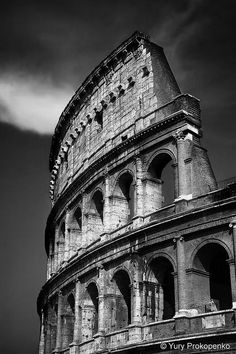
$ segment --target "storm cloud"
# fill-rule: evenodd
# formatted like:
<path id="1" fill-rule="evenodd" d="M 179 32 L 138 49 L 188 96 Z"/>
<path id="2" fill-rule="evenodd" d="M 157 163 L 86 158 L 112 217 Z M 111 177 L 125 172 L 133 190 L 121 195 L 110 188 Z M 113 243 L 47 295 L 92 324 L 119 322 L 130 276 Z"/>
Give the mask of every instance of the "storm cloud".
<path id="1" fill-rule="evenodd" d="M 0 63 L 0 120 L 9 122 L 23 129 L 28 129 L 42 133 L 51 134 L 60 114 L 66 103 L 91 70 L 116 46 L 136 29 L 150 34 L 152 40 L 165 48 L 166 53 L 182 90 L 190 92 L 203 99 L 203 107 L 209 107 L 219 104 L 231 106 L 235 89 L 234 64 L 236 60 L 235 42 L 233 37 L 234 19 L 234 2 L 229 0 L 226 7 L 221 1 L 185 0 L 177 1 L 173 0 L 121 1 L 112 3 L 106 0 L 95 3 L 91 0 L 84 2 L 73 0 L 67 3 L 61 0 L 55 1 L 23 1 L 4 2 L 0 17 L 0 48 L 1 52 Z M 12 106 L 11 100 L 15 102 L 16 108 Z"/>
<path id="2" fill-rule="evenodd" d="M 189 93 L 201 99 L 203 129 L 206 140 L 203 145 L 208 148 L 212 166 L 218 180 L 236 175 L 235 164 L 230 161 L 236 150 L 235 94 L 236 90 L 235 65 L 236 60 L 235 35 L 236 1 L 196 0 L 122 0 L 118 1 L 104 0 L 69 1 L 61 0 L 3 0 L 1 4 L 0 23 L 0 148 L 2 153 L 0 178 L 2 207 L 1 214 L 1 246 L 0 267 L 3 271 L 2 278 L 3 290 L 1 294 L 3 308 L 0 325 L 2 336 L 0 352 L 6 354 L 13 354 L 21 352 L 25 354 L 37 354 L 38 347 L 39 322 L 36 311 L 36 298 L 40 288 L 46 278 L 45 272 L 46 260 L 44 249 L 44 229 L 50 208 L 48 193 L 48 159 L 51 136 L 61 112 L 73 94 L 93 68 L 124 40 L 136 30 L 142 31 L 150 35 L 152 41 L 163 47 L 172 69 L 182 91 Z"/>

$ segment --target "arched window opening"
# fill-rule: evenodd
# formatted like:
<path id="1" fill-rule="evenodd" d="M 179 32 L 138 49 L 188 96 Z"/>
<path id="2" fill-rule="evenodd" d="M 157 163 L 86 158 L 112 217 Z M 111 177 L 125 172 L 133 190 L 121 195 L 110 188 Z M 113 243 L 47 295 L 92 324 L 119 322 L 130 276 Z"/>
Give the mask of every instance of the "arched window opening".
<path id="1" fill-rule="evenodd" d="M 79 207 L 75 210 L 74 215 L 74 219 L 76 223 L 76 225 L 78 229 L 78 230 L 82 230 L 82 212 L 80 207 Z"/>
<path id="2" fill-rule="evenodd" d="M 162 185 L 162 198 L 163 196 L 162 205 L 163 207 L 173 203 L 173 202 L 175 198 L 175 189 L 174 182 L 173 167 L 172 165 L 173 163 L 171 159 L 164 168 L 162 172 L 161 179 L 163 184 Z"/>
<path id="3" fill-rule="evenodd" d="M 103 128 L 103 110 L 99 111 L 95 108 L 95 119 L 98 125 L 98 127 L 97 132 L 99 133 Z"/>
<path id="4" fill-rule="evenodd" d="M 224 248 L 220 245 L 215 243 L 211 243 L 203 246 L 196 254 L 193 262 L 192 279 L 192 289 L 199 289 L 199 292 L 192 292 L 192 307 L 196 308 L 201 312 L 206 312 L 229 309 L 232 307 L 232 301 L 230 277 L 230 272 L 228 262 L 227 264 L 228 255 Z"/>
<path id="5" fill-rule="evenodd" d="M 126 271 L 122 270 L 121 270 L 116 273 L 115 274 L 113 279 L 115 283 L 115 298 L 116 302 L 115 304 L 115 308 L 113 308 L 113 312 L 115 309 L 115 316 L 113 316 L 115 324 L 117 329 L 123 328 L 127 326 L 131 323 L 131 287 L 130 280 L 129 276 Z M 114 329 L 114 324 L 112 326 Z"/>
<path id="6" fill-rule="evenodd" d="M 45 330 L 46 337 L 45 340 L 45 354 L 51 354 L 54 349 L 55 349 L 56 345 L 57 322 L 57 305 L 53 299 L 49 303 L 47 309 L 46 307 L 44 312 L 45 320 L 45 325 L 46 323 Z"/>
<path id="7" fill-rule="evenodd" d="M 71 256 L 81 247 L 82 243 L 82 212 L 80 207 L 77 207 L 73 212 L 73 213 L 70 219 L 69 228 L 70 236 L 69 234 L 70 244 L 70 256 Z"/>
<path id="8" fill-rule="evenodd" d="M 84 299 L 84 304 L 82 310 L 82 333 L 83 341 L 85 341 L 91 339 L 93 335 L 97 333 L 98 331 L 98 314 L 99 316 L 98 307 L 99 302 L 98 299 L 98 291 L 97 286 L 93 283 L 91 283 L 87 288 Z"/>
<path id="9" fill-rule="evenodd" d="M 103 205 L 104 205 L 102 192 L 98 189 L 93 195 L 91 202 L 90 210 L 88 214 L 87 225 L 87 240 L 89 243 L 92 242 L 97 239 L 97 238 L 103 231 Z"/>
<path id="10" fill-rule="evenodd" d="M 59 226 L 58 236 L 58 240 L 57 244 L 59 265 L 63 262 L 64 258 L 65 244 L 65 223 L 63 220 Z"/>
<path id="11" fill-rule="evenodd" d="M 130 222 L 132 219 L 134 215 L 134 193 L 133 178 L 131 174 L 127 172 L 125 172 L 125 173 L 121 175 L 117 183 L 114 191 L 113 200 L 113 210 L 115 222 L 115 226 L 117 227 L 122 226 Z"/>
<path id="12" fill-rule="evenodd" d="M 59 239 L 63 241 L 65 238 L 65 222 L 62 222 L 59 229 Z"/>
<path id="13" fill-rule="evenodd" d="M 148 280 L 146 284 L 146 316 L 147 322 L 159 321 L 172 318 L 175 314 L 175 293 L 174 288 L 173 267 L 169 260 L 163 257 L 160 257 L 153 260 L 150 265 L 150 272 Z"/>
<path id="14" fill-rule="evenodd" d="M 93 196 L 91 206 L 92 211 L 97 215 L 99 216 L 102 222 L 103 222 L 103 196 L 101 191 L 96 191 Z"/>
<path id="15" fill-rule="evenodd" d="M 75 301 L 74 296 L 75 295 L 71 294 L 67 297 L 66 297 L 64 306 L 63 323 L 62 347 L 66 349 L 69 345 L 69 344 L 73 342 L 74 325 L 75 317 Z"/>
<path id="16" fill-rule="evenodd" d="M 55 241 L 54 237 L 51 240 L 50 238 L 49 245 L 49 264 L 48 273 L 49 271 L 48 275 L 49 277 L 54 273 L 55 269 Z M 54 234 L 52 235 L 54 236 Z"/>
<path id="17" fill-rule="evenodd" d="M 151 163 L 148 169 L 146 179 L 146 213 L 150 213 L 155 211 L 173 202 L 177 194 L 176 191 L 176 182 L 174 176 L 174 171 L 172 166 L 173 162 L 170 156 L 165 153 L 161 153 L 154 158 Z"/>

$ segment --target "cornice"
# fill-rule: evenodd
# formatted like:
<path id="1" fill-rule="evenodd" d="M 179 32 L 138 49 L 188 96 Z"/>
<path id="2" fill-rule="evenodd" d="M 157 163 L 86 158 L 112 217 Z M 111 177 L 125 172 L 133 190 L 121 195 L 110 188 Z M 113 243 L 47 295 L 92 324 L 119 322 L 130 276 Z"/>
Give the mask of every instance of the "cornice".
<path id="1" fill-rule="evenodd" d="M 50 155 L 49 162 L 49 167 L 50 171 L 52 170 L 54 161 L 59 149 L 60 143 L 62 140 L 75 115 L 82 107 L 85 102 L 89 99 L 95 87 L 97 87 L 101 79 L 105 77 L 112 71 L 114 71 L 115 66 L 121 61 L 124 62 L 125 59 L 130 52 L 134 52 L 144 40 L 149 42 L 149 37 L 145 34 L 141 32 L 136 31 L 126 40 L 106 57 L 89 75 L 75 93 L 65 108 L 60 117 L 53 136 L 52 139 Z"/>
<path id="2" fill-rule="evenodd" d="M 73 198 L 74 194 L 78 192 L 78 189 L 83 187 L 82 183 L 87 180 L 93 175 L 94 171 L 97 171 L 112 159 L 124 151 L 133 146 L 141 141 L 145 138 L 150 136 L 179 122 L 184 121 L 189 122 L 194 125 L 198 125 L 198 121 L 190 114 L 184 110 L 180 110 L 160 121 L 151 125 L 122 142 L 111 150 L 106 153 L 94 162 L 73 181 L 64 191 L 56 201 L 49 215 L 46 228 L 45 235 L 45 241 L 49 231 L 51 227 L 51 223 L 56 216 L 59 210 L 63 209 L 72 197 Z"/>
<path id="3" fill-rule="evenodd" d="M 95 259 L 96 255 L 108 254 L 108 249 L 117 245 L 121 245 L 123 240 L 135 237 L 139 235 L 147 235 L 158 229 L 164 231 L 158 238 L 158 242 L 166 242 L 166 229 L 170 228 L 169 240 L 175 236 L 176 230 L 172 231 L 173 225 L 182 225 L 183 227 L 178 231 L 183 236 L 188 238 L 188 235 L 192 235 L 200 232 L 198 219 L 204 216 L 207 211 L 215 214 L 218 210 L 226 207 L 235 208 L 236 204 L 236 197 L 224 200 L 202 206 L 198 208 L 192 209 L 166 217 L 161 220 L 154 220 L 136 229 L 133 229 L 125 232 L 121 235 L 115 237 L 115 238 L 102 243 L 95 242 L 94 246 L 86 250 L 81 256 L 74 259 L 60 272 L 46 282 L 41 291 L 40 297 L 44 297 L 51 289 L 64 286 L 62 285 L 68 282 L 68 273 L 71 280 L 74 276 L 78 277 L 78 262 L 85 265 L 84 269 L 80 268 L 83 275 L 91 271 L 90 266 L 85 261 L 85 259 Z M 218 229 L 221 227 L 228 229 L 228 225 L 230 216 L 226 215 L 217 219 L 214 217 L 203 224 L 201 223 L 203 230 Z M 151 247 L 157 242 L 156 232 L 154 232 L 155 237 L 145 241 L 144 243 L 139 245 L 137 252 L 144 252 L 144 249 Z M 127 242 L 126 250 L 122 249 L 120 254 L 117 254 L 117 258 L 125 257 L 130 248 L 130 242 Z M 107 258 L 102 260 L 105 265 L 114 260 L 108 255 Z M 195 221 L 191 228 L 189 227 L 189 220 Z M 96 267 L 95 262 L 93 267 Z M 76 272 L 72 269 L 77 269 Z"/>

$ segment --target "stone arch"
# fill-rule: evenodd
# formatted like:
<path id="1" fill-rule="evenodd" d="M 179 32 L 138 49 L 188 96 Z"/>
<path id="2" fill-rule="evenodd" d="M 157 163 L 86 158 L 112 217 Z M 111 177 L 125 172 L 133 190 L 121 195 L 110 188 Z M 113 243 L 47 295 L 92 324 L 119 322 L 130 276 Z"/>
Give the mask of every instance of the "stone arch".
<path id="1" fill-rule="evenodd" d="M 113 271 L 111 275 L 111 280 L 113 281 L 115 273 L 117 273 L 119 271 L 123 271 L 127 273 L 129 277 L 131 285 L 133 283 L 133 279 L 132 275 L 127 266 L 123 265 L 119 265 L 121 266 L 116 267 Z"/>
<path id="2" fill-rule="evenodd" d="M 83 224 L 82 219 L 83 221 L 82 212 L 82 208 L 81 203 L 74 208 L 70 211 L 70 215 L 68 219 L 68 228 L 70 247 L 70 256 L 72 256 L 82 245 L 82 238 Z"/>
<path id="3" fill-rule="evenodd" d="M 104 229 L 103 222 L 104 212 L 103 214 L 104 205 L 104 201 L 102 189 L 98 188 L 92 193 L 90 200 L 89 209 L 87 215 L 86 213 L 87 219 L 87 242 L 91 243 L 92 242 L 96 240 L 98 236 L 102 233 Z"/>
<path id="4" fill-rule="evenodd" d="M 150 264 L 152 260 L 161 257 L 166 258 L 171 264 L 173 268 L 173 272 L 177 272 L 177 265 L 175 259 L 166 252 L 162 251 L 157 251 L 159 252 L 155 252 L 155 254 L 151 255 L 147 260 L 146 266 L 147 274 L 148 275 L 149 264 Z"/>
<path id="5" fill-rule="evenodd" d="M 147 322 L 159 321 L 172 318 L 175 313 L 175 292 L 174 279 L 173 275 L 175 268 L 175 264 L 170 256 L 165 253 L 161 253 L 150 258 L 147 265 L 147 275 L 146 280 L 144 285 L 145 287 L 145 302 L 144 306 L 145 310 L 145 317 Z"/>
<path id="6" fill-rule="evenodd" d="M 231 257 L 231 252 L 225 244 L 225 243 L 219 240 L 214 239 L 212 240 L 205 240 L 198 245 L 191 256 L 191 267 L 189 270 L 189 279 L 191 283 L 191 289 L 199 288 L 198 292 L 191 291 L 191 302 L 190 304 L 192 308 L 196 308 L 200 312 L 208 312 L 228 309 L 232 307 L 232 297 L 229 265 L 227 261 Z"/>
<path id="7" fill-rule="evenodd" d="M 212 239 L 209 239 L 201 241 L 200 242 L 194 249 L 189 259 L 188 266 L 190 268 L 192 267 L 193 263 L 193 261 L 197 252 L 205 245 L 212 243 L 215 243 L 220 245 L 224 248 L 228 255 L 229 259 L 234 257 L 231 250 L 227 244 L 221 240 L 214 238 L 210 238 Z"/>
<path id="8" fill-rule="evenodd" d="M 147 159 L 145 165 L 145 171 L 147 172 L 150 165 L 154 158 L 161 154 L 168 154 L 172 160 L 174 162 L 172 163 L 177 163 L 177 158 L 173 151 L 171 149 L 167 148 L 160 148 L 152 153 Z"/>
<path id="9" fill-rule="evenodd" d="M 57 262 L 59 266 L 64 261 L 65 249 L 65 240 L 66 230 L 66 226 L 64 218 L 62 219 L 61 219 L 58 225 L 57 232 L 58 233 L 57 238 L 57 243 L 56 247 L 57 251 L 58 262 Z"/>
<path id="10" fill-rule="evenodd" d="M 71 292 L 65 296 L 64 301 L 63 313 L 62 334 L 62 348 L 66 348 L 70 345 L 69 344 L 73 342 L 74 325 L 75 319 L 75 300 L 73 292 Z"/>
<path id="11" fill-rule="evenodd" d="M 132 171 L 128 169 L 125 169 L 120 172 L 116 179 L 113 190 L 112 197 L 112 211 L 114 226 L 119 227 L 125 225 L 131 221 L 135 213 L 135 192 L 134 185 L 135 177 Z"/>
<path id="12" fill-rule="evenodd" d="M 86 285 L 86 289 L 83 293 L 82 304 L 82 341 L 85 341 L 90 339 L 98 332 L 99 310 L 99 289 L 96 282 L 95 281 L 91 281 Z"/>
<path id="13" fill-rule="evenodd" d="M 135 181 L 135 175 L 134 171 L 130 168 L 125 168 L 120 171 L 119 172 L 115 178 L 115 179 L 112 184 L 112 194 L 114 194 L 114 191 L 118 181 L 122 174 L 127 173 L 128 173 L 132 176 L 134 181 Z"/>
<path id="14" fill-rule="evenodd" d="M 102 189 L 98 188 L 96 188 L 93 192 L 91 196 L 90 202 L 90 206 L 89 208 L 90 212 L 91 212 L 99 216 L 102 223 L 103 221 L 103 193 Z"/>
<path id="15" fill-rule="evenodd" d="M 145 192 L 146 201 L 145 202 L 145 207 L 146 213 L 150 213 L 155 211 L 169 204 L 173 203 L 174 199 L 177 197 L 178 193 L 177 189 L 178 183 L 175 170 L 176 164 L 176 158 L 172 151 L 168 149 L 161 149 L 152 154 L 146 165 Z"/>
<path id="16" fill-rule="evenodd" d="M 113 292 L 114 290 L 113 303 L 111 309 L 112 313 L 111 314 L 111 328 L 115 330 L 127 327 L 131 322 L 131 278 L 129 272 L 123 267 L 119 267 L 113 274 L 112 280 L 113 284 Z"/>
<path id="17" fill-rule="evenodd" d="M 46 341 L 45 348 L 45 354 L 51 354 L 51 352 L 55 349 L 56 345 L 57 322 L 57 316 L 58 306 L 56 302 L 55 298 L 50 298 L 47 306 L 44 307 L 45 325 L 45 343 Z"/>

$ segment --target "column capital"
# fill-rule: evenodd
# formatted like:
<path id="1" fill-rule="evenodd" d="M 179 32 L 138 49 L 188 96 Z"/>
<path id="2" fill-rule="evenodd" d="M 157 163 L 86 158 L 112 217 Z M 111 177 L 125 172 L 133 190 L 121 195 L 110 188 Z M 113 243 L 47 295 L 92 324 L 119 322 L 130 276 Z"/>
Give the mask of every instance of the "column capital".
<path id="1" fill-rule="evenodd" d="M 236 228 L 236 217 L 232 218 L 232 219 L 229 224 L 229 227 L 232 228 Z"/>
<path id="2" fill-rule="evenodd" d="M 99 264 L 97 267 L 97 271 L 99 271 L 104 270 L 104 265 L 103 264 Z"/>
<path id="3" fill-rule="evenodd" d="M 134 154 L 134 157 L 135 163 L 136 161 L 141 159 L 141 154 L 139 151 Z"/>
<path id="4" fill-rule="evenodd" d="M 183 141 L 185 139 L 185 135 L 183 131 L 182 130 L 178 130 L 173 134 L 173 138 L 177 141 Z"/>
<path id="5" fill-rule="evenodd" d="M 177 243 L 177 241 L 181 241 L 179 242 L 185 241 L 184 236 L 178 236 L 173 238 L 173 243 Z"/>
<path id="6" fill-rule="evenodd" d="M 105 178 L 109 177 L 110 174 L 109 173 L 108 167 L 106 166 L 102 173 L 103 173 L 103 177 Z"/>

